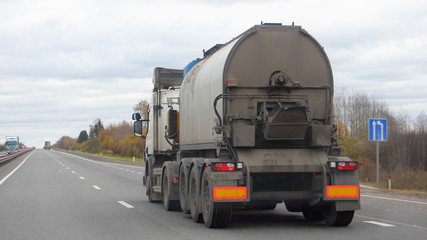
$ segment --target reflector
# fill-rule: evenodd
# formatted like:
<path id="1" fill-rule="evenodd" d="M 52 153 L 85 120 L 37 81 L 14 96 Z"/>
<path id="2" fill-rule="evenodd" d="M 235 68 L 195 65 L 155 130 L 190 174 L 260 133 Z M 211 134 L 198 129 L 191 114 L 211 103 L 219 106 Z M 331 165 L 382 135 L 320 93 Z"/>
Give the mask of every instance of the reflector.
<path id="1" fill-rule="evenodd" d="M 247 187 L 213 187 L 213 199 L 216 200 L 238 199 L 246 199 L 248 194 L 247 191 Z"/>
<path id="2" fill-rule="evenodd" d="M 330 186 L 326 186 L 326 197 L 329 198 L 358 198 L 360 197 L 359 186 L 355 185 L 328 185 Z"/>

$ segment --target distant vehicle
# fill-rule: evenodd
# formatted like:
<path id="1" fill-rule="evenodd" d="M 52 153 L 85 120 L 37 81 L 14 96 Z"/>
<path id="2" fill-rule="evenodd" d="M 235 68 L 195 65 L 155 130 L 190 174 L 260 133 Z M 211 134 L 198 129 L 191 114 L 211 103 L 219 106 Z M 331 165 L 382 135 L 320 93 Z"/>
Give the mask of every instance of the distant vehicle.
<path id="1" fill-rule="evenodd" d="M 7 136 L 6 139 L 5 146 L 6 150 L 9 154 L 17 152 L 19 148 L 19 137 L 17 136 Z"/>
<path id="2" fill-rule="evenodd" d="M 333 122 L 333 75 L 327 55 L 317 41 L 299 26 L 283 26 L 279 24 L 265 24 L 255 26 L 227 43 L 217 45 L 205 52 L 204 58 L 191 63 L 183 70 L 160 68 L 154 70 L 152 101 L 149 112 L 149 118 L 144 118 L 138 113 L 133 114 L 135 135 L 146 138 L 144 185 L 150 202 L 163 201 L 166 210 L 181 210 L 192 217 L 195 222 L 204 222 L 207 227 L 214 228 L 226 227 L 230 221 L 233 208 L 272 209 L 279 203 L 284 203 L 290 212 L 302 212 L 307 220 L 324 220 L 328 225 L 345 226 L 351 223 L 355 210 L 360 209 L 360 196 L 357 169 L 358 163 L 346 157 L 339 157 L 336 128 Z"/>
<path id="3" fill-rule="evenodd" d="M 43 149 L 44 148 L 46 150 L 50 150 L 51 146 L 51 145 L 50 141 L 45 141 Z"/>

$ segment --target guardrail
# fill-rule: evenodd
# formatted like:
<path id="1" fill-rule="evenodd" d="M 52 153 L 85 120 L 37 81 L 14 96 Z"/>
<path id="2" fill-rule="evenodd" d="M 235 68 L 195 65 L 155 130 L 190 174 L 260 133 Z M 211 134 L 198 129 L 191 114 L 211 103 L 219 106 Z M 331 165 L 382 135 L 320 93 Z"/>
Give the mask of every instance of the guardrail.
<path id="1" fill-rule="evenodd" d="M 23 154 L 27 152 L 31 151 L 35 149 L 34 147 L 30 148 L 26 148 L 21 150 L 17 152 L 6 156 L 0 157 L 0 164 L 2 164 L 15 158 L 22 155 Z"/>

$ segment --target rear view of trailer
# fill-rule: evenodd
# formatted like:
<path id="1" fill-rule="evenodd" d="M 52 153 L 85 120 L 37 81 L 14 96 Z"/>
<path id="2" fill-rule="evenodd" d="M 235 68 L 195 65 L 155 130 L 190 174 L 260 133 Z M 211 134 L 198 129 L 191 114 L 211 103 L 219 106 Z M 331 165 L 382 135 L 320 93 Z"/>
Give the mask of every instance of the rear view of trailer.
<path id="1" fill-rule="evenodd" d="M 211 161 L 240 162 L 244 165 L 242 171 L 242 179 L 230 180 L 230 187 L 247 187 L 247 196 L 240 200 L 241 192 L 230 189 L 225 200 L 214 199 L 213 202 L 242 202 L 248 205 L 271 206 L 273 202 L 284 202 L 290 211 L 303 212 L 307 219 L 323 218 L 331 225 L 346 225 L 350 223 L 355 209 L 360 209 L 357 164 L 349 159 L 340 157 L 328 157 L 328 154 L 334 154 L 337 150 L 333 120 L 333 76 L 329 61 L 323 49 L 315 39 L 299 26 L 267 25 L 261 25 L 252 28 L 225 45 L 219 45 L 207 52 L 207 56 L 190 70 L 184 79 L 180 94 L 180 147 L 182 155 L 191 154 L 212 158 Z M 223 182 L 215 180 L 213 185 L 224 186 L 227 177 L 223 177 Z"/>

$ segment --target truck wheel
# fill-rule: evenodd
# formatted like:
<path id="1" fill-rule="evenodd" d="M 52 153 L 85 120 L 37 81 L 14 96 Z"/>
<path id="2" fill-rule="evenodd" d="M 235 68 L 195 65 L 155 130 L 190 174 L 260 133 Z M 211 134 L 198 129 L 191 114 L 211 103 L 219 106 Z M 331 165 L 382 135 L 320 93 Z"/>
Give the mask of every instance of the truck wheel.
<path id="1" fill-rule="evenodd" d="M 294 202 L 285 202 L 285 205 L 288 211 L 291 212 L 302 212 L 302 208 L 301 204 Z"/>
<path id="2" fill-rule="evenodd" d="M 332 226 L 345 226 L 349 225 L 352 221 L 354 214 L 354 210 L 350 211 L 336 211 L 334 207 L 330 207 L 332 208 L 325 209 L 323 212 L 323 216 L 325 221 L 327 225 Z"/>
<path id="3" fill-rule="evenodd" d="M 167 211 L 179 211 L 180 209 L 180 205 L 179 200 L 170 200 L 169 198 L 171 186 L 172 182 L 168 180 L 167 174 L 166 171 L 163 175 L 162 189 L 163 193 L 163 200 L 164 206 Z"/>
<path id="4" fill-rule="evenodd" d="M 187 181 L 184 170 L 184 166 L 181 166 L 179 170 L 179 188 L 180 202 L 181 208 L 184 214 L 189 214 L 190 212 L 189 202 L 188 193 L 188 187 Z"/>
<path id="5" fill-rule="evenodd" d="M 199 185 L 198 181 L 196 177 L 195 171 L 193 168 L 190 173 L 189 192 L 189 201 L 190 211 L 193 221 L 197 223 L 201 223 L 203 220 L 202 214 L 200 214 L 199 209 L 198 193 Z"/>
<path id="6" fill-rule="evenodd" d="M 305 208 L 301 210 L 303 211 L 302 212 L 304 217 L 307 221 L 321 221 L 323 220 L 323 216 L 321 211 L 315 211 L 311 208 Z"/>
<path id="7" fill-rule="evenodd" d="M 265 200 L 255 200 L 250 202 L 246 205 L 246 209 L 249 210 L 271 210 L 275 209 L 277 205 L 277 201 Z"/>
<path id="8" fill-rule="evenodd" d="M 231 219 L 232 213 L 232 203 L 217 203 L 213 202 L 211 191 L 212 187 L 210 183 L 210 179 L 209 175 L 207 171 L 205 171 L 202 178 L 201 195 L 201 203 L 203 219 L 207 227 L 212 228 L 222 228 L 227 227 Z"/>

